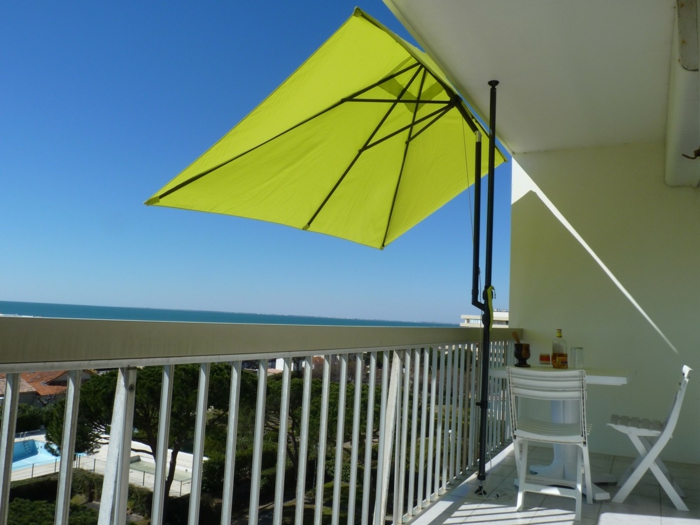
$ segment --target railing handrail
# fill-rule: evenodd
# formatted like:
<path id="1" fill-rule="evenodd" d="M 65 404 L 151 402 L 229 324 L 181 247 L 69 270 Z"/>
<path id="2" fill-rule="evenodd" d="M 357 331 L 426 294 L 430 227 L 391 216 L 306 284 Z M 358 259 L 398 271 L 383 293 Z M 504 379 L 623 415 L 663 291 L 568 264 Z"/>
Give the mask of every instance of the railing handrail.
<path id="1" fill-rule="evenodd" d="M 36 371 L 63 369 L 67 370 L 172 364 L 219 362 L 286 357 L 300 357 L 362 351 L 379 351 L 385 349 L 426 347 L 441 344 L 458 344 L 479 342 L 481 328 L 404 327 L 377 327 L 244 324 L 38 318 L 0 317 L 0 372 L 9 373 L 25 371 L 29 368 Z M 508 340 L 514 328 L 493 328 L 492 339 Z"/>

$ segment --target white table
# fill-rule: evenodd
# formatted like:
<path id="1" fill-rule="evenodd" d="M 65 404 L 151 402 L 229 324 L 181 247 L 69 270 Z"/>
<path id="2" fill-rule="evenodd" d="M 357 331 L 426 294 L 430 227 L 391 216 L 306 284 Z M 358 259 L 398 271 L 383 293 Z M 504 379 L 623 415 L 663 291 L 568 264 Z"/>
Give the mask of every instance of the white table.
<path id="1" fill-rule="evenodd" d="M 552 463 L 546 466 L 532 465 L 530 471 L 543 478 L 566 479 L 574 480 L 576 476 L 576 447 L 565 445 L 554 445 L 554 458 Z M 586 385 L 622 386 L 628 383 L 633 374 L 632 371 L 586 368 Z M 552 403 L 552 421 L 563 423 L 575 423 L 580 420 L 579 403 L 575 401 L 557 401 Z M 610 474 L 592 472 L 592 477 L 594 496 L 594 501 L 603 501 L 610 500 L 610 494 L 595 483 L 614 483 L 618 480 Z M 505 367 L 490 368 L 489 375 L 494 378 L 507 379 L 507 371 Z M 549 366 L 535 366 L 530 367 L 539 371 L 550 371 L 555 374 L 561 370 Z"/>

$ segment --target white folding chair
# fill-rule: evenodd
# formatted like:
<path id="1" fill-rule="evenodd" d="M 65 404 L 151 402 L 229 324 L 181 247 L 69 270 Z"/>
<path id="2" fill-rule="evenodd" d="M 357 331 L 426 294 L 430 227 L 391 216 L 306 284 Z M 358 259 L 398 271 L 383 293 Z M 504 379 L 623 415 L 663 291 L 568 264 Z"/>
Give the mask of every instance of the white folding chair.
<path id="1" fill-rule="evenodd" d="M 517 502 L 517 510 L 522 507 L 525 492 L 532 492 L 574 498 L 576 503 L 576 520 L 581 520 L 583 483 L 582 476 L 584 477 L 588 504 L 592 502 L 592 487 L 587 439 L 591 428 L 586 425 L 586 387 L 584 370 L 550 371 L 541 371 L 519 368 L 508 368 L 511 426 L 519 482 Z M 554 479 L 531 476 L 527 465 L 528 445 L 530 441 L 544 443 L 577 446 L 576 479 Z M 560 423 L 527 418 L 519 416 L 518 400 L 523 398 L 552 402 L 562 401 L 577 404 L 580 411 L 580 419 L 574 423 Z"/>
<path id="2" fill-rule="evenodd" d="M 680 387 L 675 396 L 669 415 L 663 423 L 657 420 L 642 419 L 635 417 L 613 415 L 608 425 L 615 429 L 628 435 L 639 455 L 622 477 L 618 483 L 620 488 L 612 501 L 618 503 L 623 502 L 643 476 L 647 470 L 651 470 L 678 510 L 689 511 L 682 499 L 685 495 L 678 484 L 674 481 L 666 467 L 658 456 L 670 439 L 677 423 L 688 382 L 688 376 L 691 369 L 683 365 Z"/>

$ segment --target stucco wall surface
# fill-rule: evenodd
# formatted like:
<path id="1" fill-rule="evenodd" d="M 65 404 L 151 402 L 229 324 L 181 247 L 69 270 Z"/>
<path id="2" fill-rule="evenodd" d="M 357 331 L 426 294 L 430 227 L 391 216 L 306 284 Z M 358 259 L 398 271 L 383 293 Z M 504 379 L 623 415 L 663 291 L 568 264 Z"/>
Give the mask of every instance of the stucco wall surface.
<path id="1" fill-rule="evenodd" d="M 664 420 L 678 386 L 682 364 L 694 368 L 677 429 L 661 458 L 700 464 L 700 190 L 692 188 L 671 188 L 664 184 L 664 149 L 662 144 L 637 144 L 517 155 L 514 159 L 513 174 L 510 317 L 512 326 L 524 329 L 524 341 L 531 343 L 533 356 L 550 349 L 556 328 L 562 328 L 569 346 L 584 346 L 586 366 L 630 370 L 634 374 L 628 386 L 589 386 L 588 391 L 588 419 L 594 424 L 590 442 L 592 451 L 632 456 L 636 455 L 628 438 L 605 425 L 613 413 Z"/>

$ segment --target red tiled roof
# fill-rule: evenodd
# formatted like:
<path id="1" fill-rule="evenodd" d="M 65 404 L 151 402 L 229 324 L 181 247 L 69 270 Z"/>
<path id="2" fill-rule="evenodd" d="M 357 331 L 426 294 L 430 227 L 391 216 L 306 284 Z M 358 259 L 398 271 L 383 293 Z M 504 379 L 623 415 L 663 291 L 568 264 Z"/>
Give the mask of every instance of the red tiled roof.
<path id="1" fill-rule="evenodd" d="M 64 394 L 67 390 L 67 386 L 51 385 L 46 385 L 42 383 L 32 383 L 30 384 L 37 393 L 41 396 L 48 396 L 60 394 Z"/>
<path id="2" fill-rule="evenodd" d="M 21 374 L 22 379 L 29 383 L 40 396 L 48 396 L 60 394 L 64 394 L 67 389 L 67 385 L 54 385 L 48 384 L 53 380 L 66 373 L 65 369 L 60 371 L 25 372 Z"/>
<path id="3" fill-rule="evenodd" d="M 25 393 L 36 393 L 36 389 L 30 384 L 22 378 L 20 380 L 20 394 Z M 6 374 L 0 374 L 0 395 L 3 396 L 5 395 L 6 383 Z"/>
<path id="4" fill-rule="evenodd" d="M 26 372 L 21 374 L 22 378 L 31 384 L 36 383 L 49 383 L 67 372 L 66 370 L 60 370 L 58 371 L 48 371 L 30 372 Z"/>

